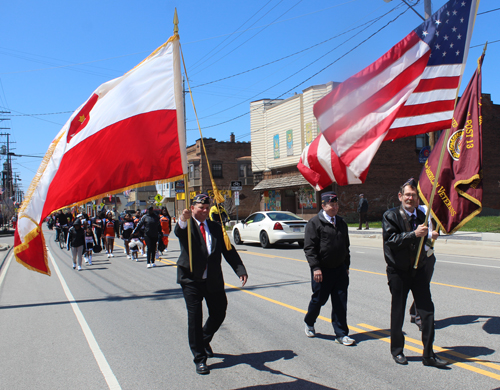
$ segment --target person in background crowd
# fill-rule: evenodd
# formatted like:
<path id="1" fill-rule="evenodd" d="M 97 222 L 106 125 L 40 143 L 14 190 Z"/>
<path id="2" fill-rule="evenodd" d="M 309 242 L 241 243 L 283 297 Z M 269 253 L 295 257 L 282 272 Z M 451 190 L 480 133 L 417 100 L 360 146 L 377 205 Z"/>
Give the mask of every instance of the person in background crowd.
<path id="1" fill-rule="evenodd" d="M 138 254 L 139 248 L 142 244 L 141 241 L 137 235 L 137 233 L 132 233 L 131 235 L 131 239 L 129 244 L 129 248 L 131 256 L 131 258 L 138 262 Z"/>
<path id="2" fill-rule="evenodd" d="M 350 244 L 347 225 L 343 219 L 337 215 L 339 207 L 336 192 L 326 192 L 321 195 L 322 205 L 322 210 L 307 223 L 305 233 L 304 251 L 310 267 L 312 294 L 307 313 L 304 318 L 305 326 L 305 332 L 308 337 L 315 337 L 315 330 L 314 325 L 322 307 L 330 298 L 332 304 L 331 321 L 336 337 L 336 342 L 348 346 L 355 345 L 355 340 L 348 336 L 349 330 L 347 323 L 347 294 L 349 282 L 350 252 Z"/>
<path id="3" fill-rule="evenodd" d="M 129 259 L 131 258 L 129 246 L 130 238 L 135 226 L 132 217 L 129 213 L 127 213 L 124 218 L 120 225 L 120 233 L 121 237 L 123 240 L 128 260 Z"/>
<path id="4" fill-rule="evenodd" d="M 78 265 L 78 271 L 81 271 L 82 267 L 82 257 L 84 249 L 85 241 L 85 233 L 82 227 L 81 220 L 77 219 L 69 230 L 68 232 L 67 245 L 67 250 L 71 249 L 72 254 L 73 268 L 74 270 Z"/>
<path id="5" fill-rule="evenodd" d="M 365 225 L 365 230 L 369 229 L 368 221 L 367 220 L 368 202 L 366 198 L 365 199 L 364 194 L 360 194 L 359 197 L 359 202 L 358 206 L 357 211 L 359 214 L 359 226 L 357 230 L 362 230 L 362 226 L 364 222 Z"/>
<path id="6" fill-rule="evenodd" d="M 118 231 L 118 224 L 114 221 L 113 216 L 111 211 L 109 211 L 106 216 L 107 217 L 103 220 L 104 230 L 104 235 L 106 239 L 106 250 L 108 258 L 114 257 L 113 251 L 114 247 L 114 241 L 115 237 L 119 236 Z"/>
<path id="7" fill-rule="evenodd" d="M 89 264 L 90 265 L 92 265 L 92 255 L 93 247 L 96 243 L 95 237 L 93 232 L 90 226 L 88 226 L 85 230 L 85 251 L 84 256 L 85 262 Z"/>
<path id="8" fill-rule="evenodd" d="M 146 257 L 144 242 L 144 229 L 142 226 L 137 232 L 137 236 L 140 240 L 140 244 L 139 249 L 141 256 Z M 141 209 L 137 209 L 134 220 L 134 223 L 136 227 L 139 223 L 142 217 Z"/>
<path id="9" fill-rule="evenodd" d="M 394 360 L 397 364 L 407 365 L 408 361 L 404 353 L 405 338 L 402 330 L 406 303 L 408 294 L 411 289 L 422 323 L 423 365 L 444 368 L 448 363 L 440 358 L 433 352 L 433 343 L 435 334 L 434 315 L 434 306 L 431 296 L 429 279 L 426 273 L 426 265 L 427 255 L 423 249 L 419 256 L 417 269 L 415 269 L 417 253 L 420 239 L 428 235 L 428 227 L 424 225 L 425 215 L 418 208 L 418 193 L 416 181 L 412 178 L 401 186 L 398 195 L 401 206 L 387 210 L 384 214 L 382 221 L 384 249 L 384 255 L 387 266 L 386 270 L 391 297 L 391 353 Z"/>
<path id="10" fill-rule="evenodd" d="M 165 247 L 164 251 L 166 252 L 168 249 L 169 235 L 171 231 L 171 225 L 172 221 L 167 209 L 165 208 L 161 209 L 160 221 L 162 233 L 162 240 Z"/>
<path id="11" fill-rule="evenodd" d="M 103 224 L 103 220 L 105 216 L 103 212 L 102 211 L 98 213 L 96 217 L 92 219 L 91 224 L 92 227 L 94 231 L 96 237 L 96 241 L 101 244 L 101 237 L 102 239 L 102 248 L 105 248 L 106 246 L 105 240 L 105 236 L 103 236 L 104 225 Z"/>
<path id="12" fill-rule="evenodd" d="M 209 218 L 210 220 L 217 223 L 221 226 L 221 219 L 222 221 L 222 226 L 224 226 L 228 221 L 229 223 L 229 217 L 226 210 L 224 208 L 222 204 L 216 203 L 210 208 Z"/>
<path id="13" fill-rule="evenodd" d="M 135 233 L 138 233 L 144 227 L 144 239 L 146 243 L 147 249 L 147 267 L 151 268 L 156 266 L 155 261 L 156 247 L 161 229 L 160 220 L 158 216 L 154 211 L 153 206 L 150 206 L 147 213 L 141 219 L 139 223 L 134 230 Z"/>

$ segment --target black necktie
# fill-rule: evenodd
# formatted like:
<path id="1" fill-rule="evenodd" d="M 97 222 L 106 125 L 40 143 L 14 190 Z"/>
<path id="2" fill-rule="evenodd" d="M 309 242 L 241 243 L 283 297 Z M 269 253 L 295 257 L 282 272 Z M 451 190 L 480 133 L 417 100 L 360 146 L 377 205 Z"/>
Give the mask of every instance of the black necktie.
<path id="1" fill-rule="evenodd" d="M 416 219 L 415 215 L 411 215 L 410 222 L 412 230 L 416 230 Z"/>

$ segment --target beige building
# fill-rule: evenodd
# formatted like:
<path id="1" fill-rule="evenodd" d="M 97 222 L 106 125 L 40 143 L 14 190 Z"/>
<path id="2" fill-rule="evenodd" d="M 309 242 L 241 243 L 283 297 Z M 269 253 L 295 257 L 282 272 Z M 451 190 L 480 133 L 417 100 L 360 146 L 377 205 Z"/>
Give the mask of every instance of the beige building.
<path id="1" fill-rule="evenodd" d="M 332 90 L 338 83 L 330 82 L 326 84 L 312 86 L 285 100 L 276 100 L 264 99 L 250 103 L 251 127 L 251 158 L 255 184 L 254 191 L 258 191 L 261 195 L 261 210 L 285 210 L 300 214 L 313 214 L 317 213 L 316 195 L 314 190 L 298 171 L 297 166 L 302 150 L 314 140 L 318 133 L 318 126 L 313 111 L 314 104 Z"/>

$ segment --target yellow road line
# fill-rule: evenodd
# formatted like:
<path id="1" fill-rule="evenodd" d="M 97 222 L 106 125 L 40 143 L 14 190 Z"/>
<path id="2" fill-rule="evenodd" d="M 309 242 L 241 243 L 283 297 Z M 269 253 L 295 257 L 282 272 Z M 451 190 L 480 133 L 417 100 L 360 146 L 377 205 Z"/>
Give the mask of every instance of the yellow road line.
<path id="1" fill-rule="evenodd" d="M 461 289 L 478 292 L 482 292 L 491 294 L 500 295 L 500 292 L 491 291 L 471 288 L 467 287 L 453 285 L 435 282 L 431 282 L 431 284 L 449 287 Z M 296 261 L 301 262 L 307 262 L 307 260 L 298 259 L 280 256 L 264 254 L 256 252 L 246 252 L 246 253 L 263 257 L 272 258 L 277 258 Z M 350 268 L 351 271 L 355 271 L 359 272 L 366 273 L 383 276 L 386 276 L 386 274 L 382 273 L 364 270 L 352 268 Z"/>
<path id="2" fill-rule="evenodd" d="M 496 370 L 500 370 L 500 366 L 494 363 L 486 362 L 480 360 L 457 352 L 434 345 L 434 350 L 446 354 L 456 356 L 471 362 L 480 364 Z M 494 379 L 500 380 L 500 375 L 469 365 L 471 364 L 459 362 L 450 358 L 440 356 L 445 360 L 455 365 L 465 369 L 471 371 L 490 377 Z M 357 325 L 381 333 L 389 335 L 388 331 L 365 324 L 362 323 Z M 422 354 L 422 349 L 411 346 L 412 345 L 405 344 L 405 348 Z M 422 346 L 422 341 L 405 336 L 405 340 Z M 382 340 L 390 343 L 389 337 L 378 337 Z"/>
<path id="3" fill-rule="evenodd" d="M 349 326 L 350 329 L 358 333 L 362 333 L 370 337 L 390 343 L 389 332 L 385 330 L 362 323 L 357 325 L 361 327 Z M 483 365 L 496 370 L 500 370 L 500 365 L 478 359 L 444 348 L 434 345 L 434 349 L 439 352 L 461 358 L 469 362 Z M 224 283 L 227 287 L 235 289 L 264 300 L 295 311 L 305 315 L 307 311 L 274 299 L 262 295 L 228 283 Z M 442 358 L 452 364 L 473 372 L 498 380 L 500 380 L 500 375 L 472 366 L 468 363 L 463 363 L 446 357 Z M 419 346 L 418 348 L 405 343 L 405 348 L 417 353 L 422 354 L 422 341 L 408 337 L 404 339 Z M 165 264 L 172 264 L 176 266 L 176 262 L 168 259 L 160 258 L 157 260 Z M 278 256 L 266 255 L 263 257 L 269 257 L 289 259 L 299 261 L 306 261 Z M 331 322 L 331 320 L 321 315 L 317 318 L 327 322 Z M 361 270 L 355 271 L 366 272 L 386 276 L 383 274 Z M 376 333 L 366 331 L 366 329 L 367 329 L 387 335 L 383 336 Z M 251 252 L 247 253 L 263 256 L 262 254 Z M 476 290 L 474 291 L 489 292 L 482 290 Z M 460 286 L 449 286 L 460 288 Z"/>

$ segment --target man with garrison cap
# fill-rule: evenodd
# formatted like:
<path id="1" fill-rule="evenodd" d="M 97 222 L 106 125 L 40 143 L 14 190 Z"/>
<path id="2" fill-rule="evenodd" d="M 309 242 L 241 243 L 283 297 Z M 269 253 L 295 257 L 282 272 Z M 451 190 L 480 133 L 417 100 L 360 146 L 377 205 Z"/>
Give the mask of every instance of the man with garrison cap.
<path id="1" fill-rule="evenodd" d="M 391 354 L 396 363 L 406 365 L 408 361 L 403 352 L 405 340 L 402 330 L 406 303 L 408 294 L 411 289 L 422 324 L 423 365 L 442 368 L 448 364 L 433 353 L 433 344 L 435 331 L 434 324 L 434 308 L 430 291 L 430 279 L 427 274 L 426 267 L 427 254 L 423 247 L 420 253 L 417 270 L 415 266 L 419 243 L 422 237 L 428 236 L 428 227 L 424 225 L 425 215 L 418 207 L 418 193 L 416 181 L 411 177 L 401 188 L 398 195 L 401 205 L 385 212 L 382 219 L 384 250 L 384 255 L 387 265 L 386 269 L 389 287 L 391 294 Z M 438 233 L 433 231 L 432 236 L 436 237 Z"/>
<path id="2" fill-rule="evenodd" d="M 203 193 L 195 196 L 189 209 L 184 209 L 173 232 L 179 239 L 181 251 L 177 264 L 177 281 L 181 286 L 186 304 L 188 315 L 188 339 L 198 374 L 209 374 L 210 371 L 206 363 L 207 359 L 214 356 L 210 343 L 213 337 L 223 322 L 226 314 L 227 298 L 224 289 L 224 282 L 221 265 L 221 254 L 226 260 L 240 279 L 243 287 L 248 279 L 246 270 L 238 254 L 234 248 L 227 250 L 224 240 L 222 227 L 218 224 L 207 219 L 210 207 L 210 199 L 208 195 Z M 187 224 L 190 223 L 191 234 L 192 270 L 190 266 Z M 202 300 L 205 299 L 208 310 L 208 318 L 203 326 Z"/>
<path id="3" fill-rule="evenodd" d="M 314 325 L 322 307 L 331 296 L 332 310 L 331 322 L 335 333 L 337 343 L 349 346 L 355 344 L 355 340 L 348 336 L 349 330 L 347 324 L 347 293 L 349 282 L 349 276 L 350 257 L 348 227 L 342 218 L 338 216 L 338 202 L 337 195 L 333 191 L 321 194 L 322 210 L 307 223 L 305 233 L 304 251 L 311 270 L 311 278 L 312 294 L 307 313 L 304 319 L 305 323 L 305 332 L 308 337 L 315 337 Z"/>

